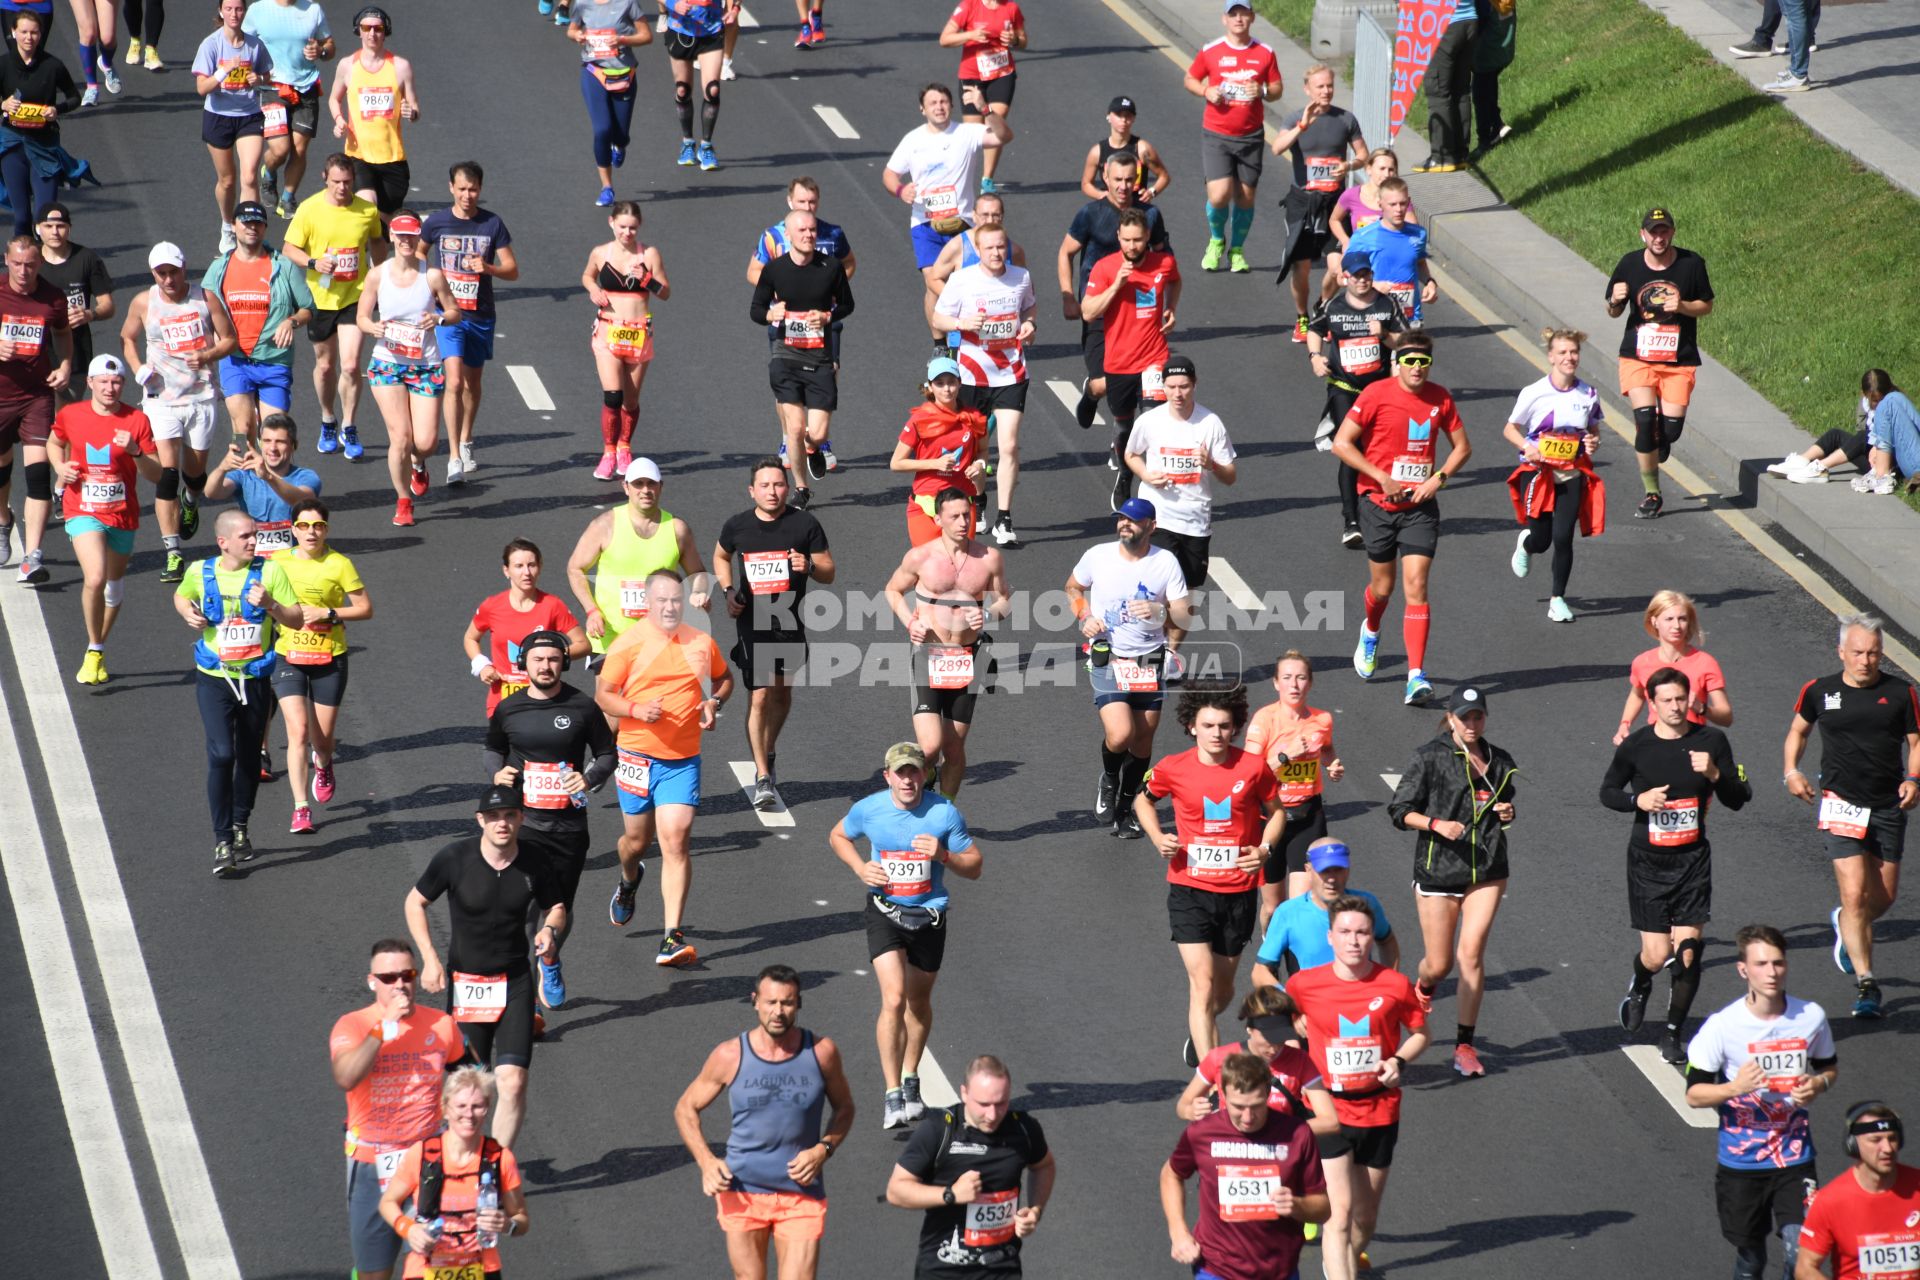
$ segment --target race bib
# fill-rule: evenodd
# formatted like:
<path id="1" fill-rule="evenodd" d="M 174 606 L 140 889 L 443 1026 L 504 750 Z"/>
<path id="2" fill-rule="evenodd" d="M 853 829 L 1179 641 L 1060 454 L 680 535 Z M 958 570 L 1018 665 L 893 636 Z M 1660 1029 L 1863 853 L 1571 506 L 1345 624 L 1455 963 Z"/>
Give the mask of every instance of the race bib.
<path id="1" fill-rule="evenodd" d="M 398 320 L 386 320 L 382 327 L 382 340 L 391 355 L 400 360 L 417 360 L 423 358 L 426 326 L 422 323 Z"/>
<path id="2" fill-rule="evenodd" d="M 617 31 L 612 29 L 589 29 L 585 32 L 587 52 L 592 59 L 599 60 L 613 59 L 618 56 L 619 40 Z"/>
<path id="3" fill-rule="evenodd" d="M 1380 1037 L 1361 1037 L 1338 1037 L 1329 1040 L 1327 1048 L 1327 1071 L 1329 1087 L 1334 1092 L 1371 1089 L 1379 1086 L 1379 1070 L 1382 1060 Z"/>
<path id="4" fill-rule="evenodd" d="M 1398 282 L 1376 281 L 1376 289 L 1392 297 L 1409 317 L 1413 315 L 1417 297 L 1416 286 L 1410 282 Z"/>
<path id="5" fill-rule="evenodd" d="M 648 606 L 646 595 L 646 584 L 644 579 L 623 579 L 620 584 L 619 590 L 621 614 L 628 619 L 638 619 L 647 616 Z"/>
<path id="6" fill-rule="evenodd" d="M 1141 371 L 1141 390 L 1143 398 L 1156 401 L 1165 401 L 1164 370 L 1160 364 L 1154 364 Z"/>
<path id="7" fill-rule="evenodd" d="M 289 123 L 287 107 L 284 102 L 272 102 L 263 105 L 263 136 L 269 138 L 287 136 L 289 132 Z"/>
<path id="8" fill-rule="evenodd" d="M 932 889 L 932 856 L 911 850 L 901 851 L 882 851 L 880 859 L 887 873 L 886 893 L 892 897 L 909 897 L 929 894 Z"/>
<path id="9" fill-rule="evenodd" d="M 1223 81 L 1220 86 L 1220 97 L 1224 102 L 1249 103 L 1257 100 L 1260 90 L 1259 85 L 1250 78 L 1239 78 Z"/>
<path id="10" fill-rule="evenodd" d="M 637 324 L 622 324 L 607 322 L 604 327 L 604 340 L 610 353 L 625 361 L 634 362 L 646 357 L 650 337 L 651 321 L 647 320 Z"/>
<path id="11" fill-rule="evenodd" d="M 789 315 L 783 318 L 782 325 L 783 340 L 789 347 L 805 350 L 818 350 L 825 346 L 825 325 L 810 315 Z"/>
<path id="12" fill-rule="evenodd" d="M 1818 825 L 1820 829 L 1849 839 L 1862 840 L 1867 834 L 1872 811 L 1866 806 L 1855 805 L 1845 801 L 1830 791 L 1823 791 L 1820 805 Z"/>
<path id="13" fill-rule="evenodd" d="M 1159 689 L 1159 672 L 1156 667 L 1130 659 L 1122 658 L 1116 655 L 1111 659 L 1109 668 L 1118 689 L 1124 692 L 1153 692 Z"/>
<path id="14" fill-rule="evenodd" d="M 243 59 L 236 61 L 222 59 L 220 63 L 222 83 L 223 88 L 229 91 L 243 90 L 247 87 L 251 71 L 251 64 L 249 60 Z"/>
<path id="15" fill-rule="evenodd" d="M 1643 361 L 1669 363 L 1677 361 L 1680 341 L 1680 330 L 1677 325 L 1648 323 L 1637 326 L 1635 333 L 1635 346 L 1637 358 Z"/>
<path id="16" fill-rule="evenodd" d="M 159 323 L 159 332 L 163 349 L 172 354 L 183 354 L 201 349 L 208 345 L 206 339 L 206 326 L 202 317 L 196 313 L 164 319 Z"/>
<path id="17" fill-rule="evenodd" d="M 315 623 L 311 629 L 305 628 L 283 632 L 288 641 L 288 659 L 292 664 L 314 666 L 326 664 L 333 661 L 335 656 L 331 643 L 331 625 L 323 621 Z"/>
<path id="18" fill-rule="evenodd" d="M 1669 800 L 1665 809 L 1648 813 L 1648 842 L 1656 847 L 1689 846 L 1700 839 L 1702 814 L 1699 798 Z"/>
<path id="19" fill-rule="evenodd" d="M 1748 1052 L 1766 1076 L 1764 1087 L 1772 1093 L 1788 1094 L 1807 1072 L 1808 1054 L 1808 1042 L 1803 1038 L 1788 1038 L 1749 1043 Z"/>
<path id="20" fill-rule="evenodd" d="M 1391 466 L 1390 477 L 1395 482 L 1408 485 L 1417 485 L 1426 481 L 1433 474 L 1433 464 L 1430 458 L 1418 458 L 1401 456 L 1394 459 Z"/>
<path id="21" fill-rule="evenodd" d="M 743 552 L 744 569 L 746 580 L 752 594 L 757 595 L 782 594 L 790 589 L 791 575 L 790 553 L 782 551 Z"/>
<path id="22" fill-rule="evenodd" d="M 464 1023 L 493 1023 L 499 1021 L 505 1009 L 508 981 L 505 973 L 489 975 L 476 975 L 458 971 L 453 974 L 454 984 L 453 1008 L 456 1021 Z"/>
<path id="23" fill-rule="evenodd" d="M 1280 785 L 1280 803 L 1284 806 L 1294 806 L 1321 793 L 1320 762 L 1316 758 L 1296 760 L 1290 759 L 1275 771 Z"/>
<path id="24" fill-rule="evenodd" d="M 1920 1234 L 1909 1230 L 1860 1235 L 1856 1256 L 1857 1274 L 1864 1280 L 1920 1280 Z"/>
<path id="25" fill-rule="evenodd" d="M 264 558 L 282 550 L 292 550 L 296 544 L 290 521 L 257 522 L 256 553 Z"/>
<path id="26" fill-rule="evenodd" d="M 1305 163 L 1307 177 L 1306 190 L 1331 193 L 1341 190 L 1342 162 L 1340 156 L 1308 156 Z"/>
<path id="27" fill-rule="evenodd" d="M 1369 335 L 1363 337 L 1343 338 L 1338 341 L 1339 367 L 1349 374 L 1362 375 L 1378 371 L 1382 364 L 1381 342 L 1377 336 Z"/>
<path id="28" fill-rule="evenodd" d="M 1003 1191 L 981 1193 L 977 1199 L 967 1205 L 962 1234 L 962 1244 L 973 1249 L 1005 1245 L 1015 1237 L 1015 1213 L 1018 1208 L 1018 1187 Z"/>
<path id="29" fill-rule="evenodd" d="M 402 1162 L 408 1148 L 403 1146 L 388 1150 L 384 1149 L 376 1150 L 374 1162 L 379 1187 L 383 1193 Z"/>
<path id="30" fill-rule="evenodd" d="M 957 216 L 959 205 L 959 199 L 956 186 L 952 184 L 922 189 L 918 194 L 926 213 L 930 219 L 945 219 Z"/>
<path id="31" fill-rule="evenodd" d="M 358 113 L 362 119 L 383 119 L 392 118 L 395 113 L 395 89 L 390 87 L 362 87 L 358 93 Z"/>
<path id="32" fill-rule="evenodd" d="M 81 481 L 79 487 L 80 511 L 88 514 L 119 511 L 125 504 L 127 490 L 124 480 L 115 471 L 88 471 Z"/>
<path id="33" fill-rule="evenodd" d="M 1162 448 L 1158 450 L 1158 469 L 1165 473 L 1169 484 L 1180 485 L 1194 485 L 1200 482 L 1204 469 L 1204 461 L 1200 449 Z"/>
<path id="34" fill-rule="evenodd" d="M 1001 350 L 1018 347 L 1017 336 L 1020 322 L 1017 314 L 998 313 L 981 316 L 975 330 L 979 345 L 989 350 Z"/>
<path id="35" fill-rule="evenodd" d="M 1237 862 L 1240 853 L 1238 845 L 1194 842 L 1187 845 L 1187 866 L 1189 874 L 1199 878 L 1228 878 L 1238 874 Z"/>
<path id="36" fill-rule="evenodd" d="M 1217 1167 L 1217 1193 L 1220 1220 L 1224 1222 L 1275 1221 L 1281 1216 L 1273 1198 L 1281 1184 L 1278 1164 L 1264 1163 L 1259 1164 L 1222 1164 Z"/>
<path id="37" fill-rule="evenodd" d="M 972 684 L 975 673 L 974 650 L 969 646 L 930 646 L 927 652 L 929 686 L 936 690 L 966 689 Z"/>
<path id="38" fill-rule="evenodd" d="M 17 360 L 31 360 L 38 356 L 42 348 L 45 330 L 45 320 L 38 317 L 5 315 L 0 317 L 0 338 L 13 344 L 15 349 L 13 358 Z"/>
<path id="39" fill-rule="evenodd" d="M 264 652 L 262 644 L 263 624 L 234 617 L 217 625 L 215 650 L 222 663 L 237 665 L 248 663 L 260 658 Z"/>
<path id="40" fill-rule="evenodd" d="M 425 1270 L 425 1280 L 485 1280 L 486 1271 L 483 1262 L 477 1262 L 449 1265 L 428 1265 Z"/>
<path id="41" fill-rule="evenodd" d="M 571 767 L 562 762 L 543 762 L 525 761 L 521 771 L 521 782 L 526 805 L 531 808 L 546 810 L 562 810 L 573 806 L 573 797 L 565 788 L 565 778 Z"/>
<path id="42" fill-rule="evenodd" d="M 335 283 L 356 280 L 359 275 L 360 249 L 357 247 L 329 249 L 323 256 L 331 256 L 335 262 L 332 277 Z"/>
<path id="43" fill-rule="evenodd" d="M 471 311 L 477 309 L 480 290 L 480 275 L 469 272 L 443 271 L 449 287 L 458 309 Z"/>
<path id="44" fill-rule="evenodd" d="M 1542 459 L 1556 468 L 1570 467 L 1581 453 L 1584 443 L 1583 436 L 1549 433 L 1539 437 L 1534 441 Z"/>
<path id="45" fill-rule="evenodd" d="M 1008 73 L 1011 68 L 1011 52 L 1003 47 L 981 50 L 975 56 L 977 78 L 983 80 L 996 79 Z"/>
<path id="46" fill-rule="evenodd" d="M 22 102 L 14 107 L 8 118 L 10 123 L 16 128 L 29 129 L 44 128 L 49 122 L 48 105 Z"/>
<path id="47" fill-rule="evenodd" d="M 621 748 L 615 774 L 615 781 L 619 790 L 638 797 L 647 797 L 650 793 L 652 759 Z"/>

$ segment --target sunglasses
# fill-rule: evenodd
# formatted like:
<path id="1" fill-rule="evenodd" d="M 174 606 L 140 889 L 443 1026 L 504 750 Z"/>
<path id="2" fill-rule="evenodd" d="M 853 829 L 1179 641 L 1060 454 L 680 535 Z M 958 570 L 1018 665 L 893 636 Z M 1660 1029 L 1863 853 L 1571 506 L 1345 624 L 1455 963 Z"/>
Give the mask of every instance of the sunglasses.
<path id="1" fill-rule="evenodd" d="M 303 520 L 293 522 L 293 527 L 298 530 L 326 530 L 329 526 L 327 520 Z"/>
<path id="2" fill-rule="evenodd" d="M 1430 367 L 1433 363 L 1433 357 L 1427 354 L 1419 353 L 1409 353 L 1395 357 L 1398 364 L 1421 368 Z"/>
<path id="3" fill-rule="evenodd" d="M 388 972 L 374 971 L 369 975 L 385 985 L 392 985 L 399 982 L 414 983 L 418 976 L 418 970 L 411 968 Z"/>

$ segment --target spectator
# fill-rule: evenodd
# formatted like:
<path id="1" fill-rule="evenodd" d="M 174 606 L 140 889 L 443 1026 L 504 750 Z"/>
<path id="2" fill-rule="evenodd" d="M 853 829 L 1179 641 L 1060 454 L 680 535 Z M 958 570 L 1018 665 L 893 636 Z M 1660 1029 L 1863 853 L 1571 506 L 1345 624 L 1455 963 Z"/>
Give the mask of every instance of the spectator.
<path id="1" fill-rule="evenodd" d="M 1423 78 L 1429 107 L 1430 153 L 1428 159 L 1414 170 L 1418 173 L 1450 173 L 1464 168 L 1467 161 L 1471 82 L 1472 52 L 1479 26 L 1477 0 L 1453 0 L 1453 10 Z M 1788 3 L 1801 3 L 1805 0 L 1788 0 Z"/>
<path id="2" fill-rule="evenodd" d="M 1487 0 L 1474 44 L 1471 89 L 1473 119 L 1477 136 L 1477 151 L 1484 153 L 1500 143 L 1513 132 L 1501 113 L 1499 98 L 1499 76 L 1514 61 L 1516 40 L 1515 0 Z"/>
<path id="3" fill-rule="evenodd" d="M 1825 483 L 1832 468 L 1850 463 L 1864 473 L 1853 482 L 1856 490 L 1865 491 L 1864 481 L 1871 479 L 1868 464 L 1869 451 L 1875 436 L 1873 403 L 1876 393 L 1882 397 L 1894 388 L 1890 376 L 1884 370 L 1870 369 L 1863 376 L 1855 432 L 1838 428 L 1830 429 L 1804 450 L 1787 455 L 1781 462 L 1770 465 L 1766 470 L 1796 483 Z"/>
<path id="4" fill-rule="evenodd" d="M 1762 16 L 1749 41 L 1728 48 L 1738 58 L 1755 58 L 1780 55 L 1789 51 L 1785 44 L 1774 43 L 1782 16 L 1780 0 L 1762 0 Z M 1821 0 L 1806 0 L 1806 29 L 1809 53 L 1817 51 L 1815 39 L 1821 11 Z"/>
<path id="5" fill-rule="evenodd" d="M 1773 80 L 1761 86 L 1764 91 L 1772 93 L 1802 92 L 1810 87 L 1810 56 L 1817 0 L 1778 0 L 1778 7 L 1787 29 L 1787 50 L 1788 66 Z"/>
<path id="6" fill-rule="evenodd" d="M 1884 370 L 1873 369 L 1862 378 L 1869 406 L 1870 473 L 1856 480 L 1853 487 L 1859 492 L 1884 495 L 1894 492 L 1897 475 L 1906 477 L 1910 486 L 1920 474 L 1920 411 Z"/>

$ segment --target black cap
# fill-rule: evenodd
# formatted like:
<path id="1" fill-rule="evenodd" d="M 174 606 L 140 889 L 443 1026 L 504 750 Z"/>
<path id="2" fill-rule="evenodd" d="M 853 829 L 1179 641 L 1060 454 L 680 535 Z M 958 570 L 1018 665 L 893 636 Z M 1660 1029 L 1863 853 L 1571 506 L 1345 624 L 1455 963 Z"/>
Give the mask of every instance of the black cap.
<path id="1" fill-rule="evenodd" d="M 1448 712 L 1457 716 L 1473 711 L 1487 712 L 1488 707 L 1486 695 L 1475 686 L 1467 685 L 1455 689 L 1449 698 L 1447 706 Z"/>
<path id="2" fill-rule="evenodd" d="M 549 647 L 559 649 L 564 658 L 570 651 L 570 642 L 565 634 L 552 629 L 541 629 L 529 634 L 521 641 L 520 650 L 523 657 L 536 647 Z"/>
<path id="3" fill-rule="evenodd" d="M 36 223 L 43 223 L 51 221 L 56 221 L 71 225 L 72 219 L 69 209 L 62 203 L 55 201 L 46 204 L 41 207 L 36 218 Z"/>
<path id="4" fill-rule="evenodd" d="M 268 223 L 268 217 L 265 209 L 261 204 L 255 201 L 240 201 L 234 209 L 233 222 L 253 222 L 263 224 Z"/>
<path id="5" fill-rule="evenodd" d="M 1192 358 L 1184 354 L 1176 354 L 1168 357 L 1163 364 L 1162 373 L 1163 379 L 1178 374 L 1197 381 L 1197 369 Z"/>
<path id="6" fill-rule="evenodd" d="M 1277 1014 L 1266 1014 L 1248 1020 L 1246 1025 L 1257 1031 L 1271 1043 L 1277 1046 L 1296 1036 L 1297 1030 L 1289 1017 Z"/>
<path id="7" fill-rule="evenodd" d="M 1137 114 L 1137 108 L 1133 98 L 1124 95 L 1114 97 L 1109 105 L 1108 110 L 1109 114 Z"/>
<path id="8" fill-rule="evenodd" d="M 1675 227 L 1675 221 L 1671 211 L 1665 206 L 1657 205 L 1648 210 L 1643 218 L 1642 225 L 1643 229 L 1649 230 L 1658 225 L 1665 225 L 1671 228 Z"/>
<path id="9" fill-rule="evenodd" d="M 520 791 L 516 788 L 496 784 L 488 786 L 480 795 L 476 803 L 476 813 L 505 809 L 520 810 L 524 807 Z"/>

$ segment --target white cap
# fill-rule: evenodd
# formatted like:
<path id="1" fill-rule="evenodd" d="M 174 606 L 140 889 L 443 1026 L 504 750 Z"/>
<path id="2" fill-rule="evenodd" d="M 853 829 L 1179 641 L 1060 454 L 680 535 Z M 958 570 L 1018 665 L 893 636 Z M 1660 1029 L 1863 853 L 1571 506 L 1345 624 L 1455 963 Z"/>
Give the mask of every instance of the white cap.
<path id="1" fill-rule="evenodd" d="M 185 268 L 185 259 L 183 249 L 171 242 L 164 241 L 155 245 L 150 251 L 148 258 L 149 269 L 163 265 L 168 265 L 178 268 Z"/>
<path id="2" fill-rule="evenodd" d="M 626 470 L 624 477 L 625 482 L 629 484 L 642 479 L 662 483 L 662 474 L 657 464 L 651 458 L 634 458 Z"/>
<path id="3" fill-rule="evenodd" d="M 108 354 L 101 354 L 93 357 L 88 367 L 86 376 L 89 378 L 101 376 L 125 376 L 127 371 L 124 362 L 118 357 Z"/>

